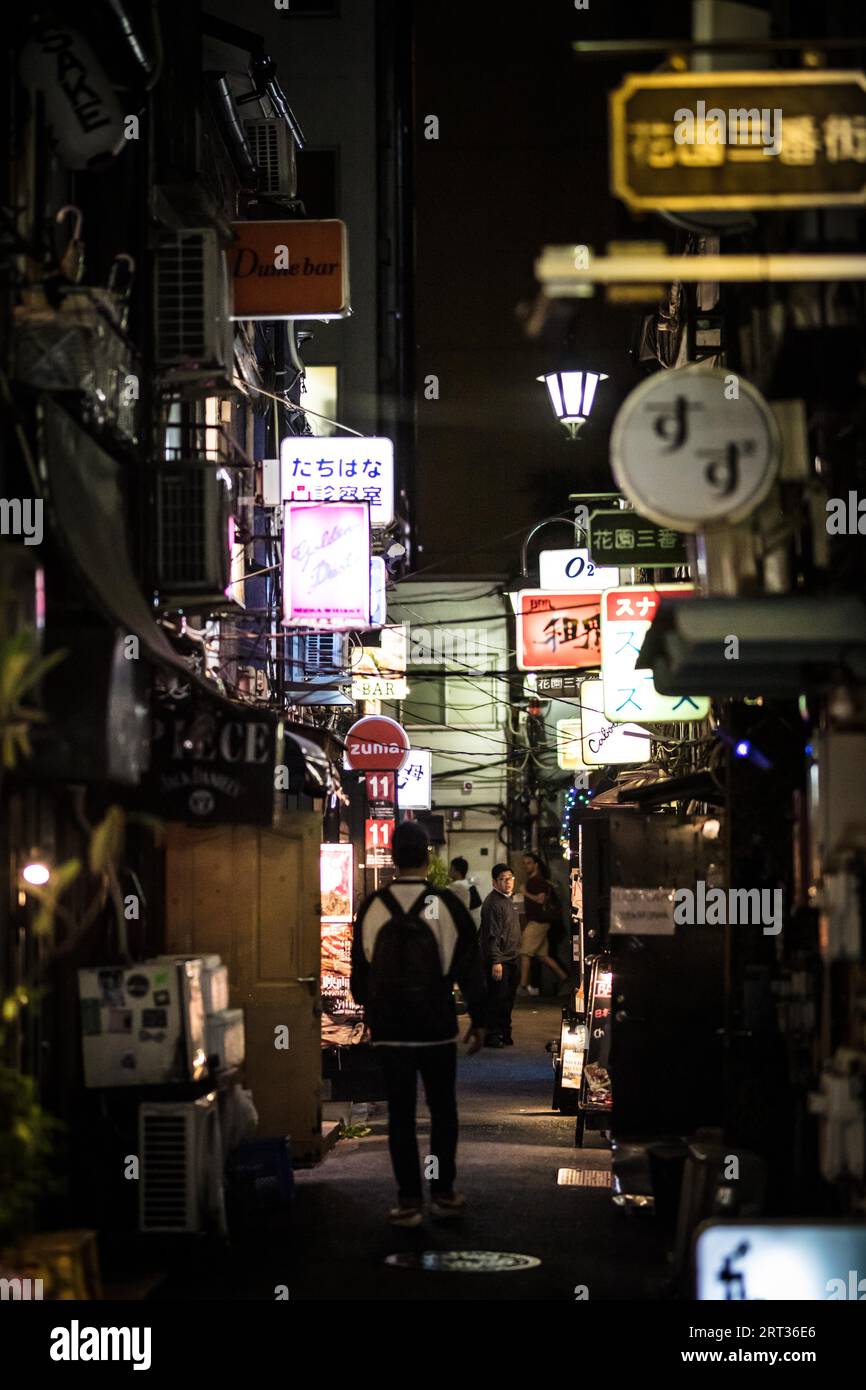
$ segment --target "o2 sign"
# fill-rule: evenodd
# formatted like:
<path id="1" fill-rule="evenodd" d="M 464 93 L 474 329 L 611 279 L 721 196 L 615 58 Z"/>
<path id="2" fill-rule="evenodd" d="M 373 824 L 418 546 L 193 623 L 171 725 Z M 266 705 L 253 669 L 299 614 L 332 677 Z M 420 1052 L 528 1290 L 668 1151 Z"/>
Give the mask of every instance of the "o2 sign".
<path id="1" fill-rule="evenodd" d="M 540 589 L 554 592 L 573 591 L 598 592 L 608 587 L 616 587 L 619 583 L 619 569 L 615 567 L 602 567 L 595 564 L 587 549 L 542 550 L 539 560 Z"/>

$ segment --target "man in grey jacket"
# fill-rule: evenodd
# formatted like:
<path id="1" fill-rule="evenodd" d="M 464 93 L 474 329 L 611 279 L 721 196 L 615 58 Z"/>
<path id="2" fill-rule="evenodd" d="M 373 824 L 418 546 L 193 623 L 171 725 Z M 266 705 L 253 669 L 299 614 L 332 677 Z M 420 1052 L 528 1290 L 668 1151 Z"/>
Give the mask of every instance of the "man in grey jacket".
<path id="1" fill-rule="evenodd" d="M 521 936 L 519 916 L 512 899 L 515 881 L 514 875 L 506 863 L 494 865 L 492 872 L 493 890 L 484 901 L 481 912 L 480 950 L 488 987 L 487 1046 L 500 1047 L 513 1044 L 511 1016 L 519 977 L 519 952 Z"/>

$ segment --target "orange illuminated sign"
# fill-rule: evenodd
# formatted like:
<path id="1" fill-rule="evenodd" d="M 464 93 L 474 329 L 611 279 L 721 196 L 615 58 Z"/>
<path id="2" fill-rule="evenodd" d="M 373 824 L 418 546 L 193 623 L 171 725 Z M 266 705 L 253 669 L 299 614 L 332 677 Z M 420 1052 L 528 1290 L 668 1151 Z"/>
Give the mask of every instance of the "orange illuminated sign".
<path id="1" fill-rule="evenodd" d="M 346 225 L 339 219 L 312 220 L 248 221 L 231 223 L 236 238 L 227 249 L 227 262 L 233 286 L 234 304 L 233 318 L 241 320 L 318 319 L 346 317 L 349 313 L 348 253 Z"/>
<path id="2" fill-rule="evenodd" d="M 518 595 L 517 622 L 517 666 L 523 671 L 576 668 L 594 668 L 601 664 L 600 608 L 602 594 L 576 592 L 557 594 L 539 590 L 523 590 Z"/>

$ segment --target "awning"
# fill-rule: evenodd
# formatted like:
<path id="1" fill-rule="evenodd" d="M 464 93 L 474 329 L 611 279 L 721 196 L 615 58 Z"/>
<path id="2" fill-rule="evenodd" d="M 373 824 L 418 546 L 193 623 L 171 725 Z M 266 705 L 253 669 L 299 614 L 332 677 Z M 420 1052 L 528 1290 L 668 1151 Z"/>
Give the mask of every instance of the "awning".
<path id="1" fill-rule="evenodd" d="M 643 643 L 635 665 L 652 669 L 654 684 L 661 693 L 672 695 L 708 694 L 712 696 L 738 698 L 761 695 L 795 696 L 808 680 L 837 668 L 846 669 L 855 679 L 866 680 L 866 605 L 856 595 L 825 596 L 764 596 L 757 598 L 696 598 L 687 603 L 662 602 Z"/>
<path id="2" fill-rule="evenodd" d="M 304 792 L 309 795 L 319 797 L 329 794 L 333 788 L 334 776 L 331 763 L 326 754 L 318 744 L 299 732 L 294 726 L 284 725 L 283 760 L 288 769 L 289 783 L 287 790 L 297 793 Z"/>
<path id="3" fill-rule="evenodd" d="M 40 395 L 36 408 L 39 459 L 49 480 L 48 500 L 55 514 L 55 532 L 88 585 L 99 608 L 116 623 L 125 634 L 137 636 L 145 654 L 162 666 L 182 671 L 186 680 L 198 680 L 156 623 L 135 576 L 128 547 L 124 499 L 120 484 L 121 466 L 49 395 Z"/>

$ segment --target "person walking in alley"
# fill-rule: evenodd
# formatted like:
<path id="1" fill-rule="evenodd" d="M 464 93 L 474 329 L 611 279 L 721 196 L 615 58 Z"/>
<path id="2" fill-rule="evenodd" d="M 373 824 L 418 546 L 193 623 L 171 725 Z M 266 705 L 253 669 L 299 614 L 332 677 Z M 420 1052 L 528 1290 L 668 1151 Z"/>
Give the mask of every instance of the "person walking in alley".
<path id="1" fill-rule="evenodd" d="M 487 1036 L 486 1045 L 493 1047 L 512 1045 L 512 1014 L 518 979 L 518 957 L 521 933 L 518 913 L 512 898 L 515 879 L 508 865 L 501 863 L 494 866 L 492 873 L 493 890 L 483 902 L 480 940 L 481 956 L 488 988 Z"/>
<path id="2" fill-rule="evenodd" d="M 383 1068 L 389 1116 L 389 1149 L 398 1189 L 398 1204 L 387 1216 L 392 1225 L 415 1228 L 423 1221 L 423 1191 L 416 1137 L 417 1077 L 421 1075 L 431 1116 L 430 1157 L 436 1161 L 431 1183 L 431 1214 L 442 1219 L 461 1214 L 466 1199 L 455 1191 L 458 1115 L 455 1089 L 458 1027 L 452 984 L 458 982 L 471 1019 L 465 1038 L 470 1055 L 483 1046 L 486 993 L 479 955 L 477 933 L 469 913 L 454 892 L 434 887 L 426 878 L 430 846 L 424 826 L 409 820 L 394 829 L 392 852 L 397 872 L 391 884 L 367 897 L 358 910 L 353 933 L 350 989 L 353 997 L 364 1009 L 372 1040 Z"/>
<path id="3" fill-rule="evenodd" d="M 524 890 L 526 920 L 520 943 L 520 976 L 519 995 L 538 995 L 539 989 L 529 985 L 529 975 L 532 957 L 536 957 L 556 975 L 560 982 L 560 993 L 566 993 L 570 987 L 569 975 L 550 953 L 548 936 L 551 925 L 561 914 L 555 891 L 549 879 L 547 867 L 534 852 L 530 851 L 523 856 L 526 879 Z"/>

